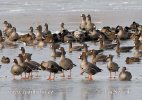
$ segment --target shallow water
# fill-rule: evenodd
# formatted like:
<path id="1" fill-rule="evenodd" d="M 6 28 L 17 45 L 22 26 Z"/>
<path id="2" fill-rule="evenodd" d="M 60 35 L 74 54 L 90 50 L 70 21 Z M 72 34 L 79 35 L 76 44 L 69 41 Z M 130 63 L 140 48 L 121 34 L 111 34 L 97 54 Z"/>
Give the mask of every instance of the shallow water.
<path id="1" fill-rule="evenodd" d="M 135 63 L 131 65 L 125 65 L 125 58 L 128 56 L 133 56 L 134 50 L 129 53 L 122 53 L 119 58 L 113 50 L 109 51 L 105 51 L 104 54 L 114 54 L 114 61 L 118 63 L 120 67 L 126 66 L 133 76 L 132 81 L 128 82 L 122 82 L 117 79 L 108 80 L 109 73 L 106 67 L 106 63 L 97 63 L 97 66 L 103 69 L 103 72 L 96 74 L 93 81 L 89 81 L 85 79 L 86 75 L 80 76 L 80 62 L 81 62 L 78 58 L 81 52 L 75 52 L 71 53 L 67 52 L 66 56 L 73 60 L 73 62 L 78 66 L 73 68 L 72 73 L 73 74 L 72 79 L 61 79 L 59 75 L 56 75 L 56 79 L 54 81 L 50 81 L 46 80 L 47 76 L 50 73 L 41 71 L 39 73 L 40 76 L 38 80 L 35 78 L 31 80 L 20 80 L 20 77 L 17 78 L 17 80 L 13 80 L 13 78 L 10 72 L 10 69 L 12 65 L 12 59 L 16 57 L 20 51 L 19 49 L 22 45 L 25 47 L 27 52 L 32 53 L 32 59 L 40 63 L 41 61 L 52 60 L 51 55 L 50 57 L 51 51 L 48 45 L 42 49 L 35 47 L 27 47 L 23 44 L 19 43 L 19 47 L 15 49 L 7 48 L 0 51 L 0 58 L 4 55 L 10 57 L 11 61 L 10 64 L 2 64 L 0 71 L 0 100 L 4 98 L 7 100 L 11 99 L 12 100 L 34 100 L 32 99 L 38 100 L 42 99 L 43 100 L 82 100 L 117 100 L 128 99 L 132 100 L 134 99 L 138 100 L 142 99 L 141 92 L 142 92 L 141 83 L 142 82 L 141 63 Z M 142 0 L 121 0 L 117 1 L 111 0 L 82 0 L 74 0 L 70 1 L 66 0 L 36 0 L 32 1 L 26 0 L 0 0 L 0 26 L 2 29 L 2 21 L 7 20 L 17 27 L 17 32 L 27 32 L 28 26 L 36 26 L 39 24 L 44 25 L 45 22 L 49 23 L 49 29 L 54 32 L 59 30 L 59 23 L 64 22 L 66 26 L 65 27 L 70 30 L 74 30 L 78 28 L 80 21 L 80 14 L 83 13 L 92 15 L 92 21 L 96 24 L 97 28 L 101 28 L 107 25 L 114 26 L 120 25 L 124 26 L 129 25 L 134 21 L 142 23 L 141 17 L 142 5 Z M 98 45 L 91 42 L 87 42 L 89 49 L 98 49 Z M 122 46 L 133 45 L 133 41 L 122 41 Z M 65 42 L 65 44 L 60 44 L 67 50 L 68 46 Z M 57 57 L 56 62 L 58 63 L 60 59 Z M 79 45 L 78 43 L 73 45 Z M 91 61 L 91 58 L 88 59 Z M 66 71 L 66 75 L 68 74 Z"/>

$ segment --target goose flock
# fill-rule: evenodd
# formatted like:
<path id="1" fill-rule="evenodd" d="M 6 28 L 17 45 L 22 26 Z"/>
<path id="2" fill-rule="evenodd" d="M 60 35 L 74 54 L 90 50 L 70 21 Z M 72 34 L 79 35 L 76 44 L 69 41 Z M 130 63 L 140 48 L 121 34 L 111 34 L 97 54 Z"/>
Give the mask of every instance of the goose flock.
<path id="1" fill-rule="evenodd" d="M 113 27 L 105 26 L 101 29 L 97 29 L 95 23 L 92 22 L 90 14 L 86 15 L 85 14 L 81 14 L 80 18 L 81 20 L 80 24 L 77 30 L 71 31 L 67 30 L 64 23 L 60 23 L 60 29 L 58 33 L 53 33 L 48 29 L 48 25 L 46 22 L 44 25 L 44 31 L 42 25 L 38 25 L 35 29 L 31 26 L 28 31 L 27 33 L 22 35 L 17 33 L 16 29 L 17 28 L 12 26 L 12 24 L 7 21 L 4 21 L 2 30 L 0 30 L 0 49 L 4 49 L 8 47 L 13 48 L 19 48 L 19 45 L 16 43 L 24 43 L 26 47 L 27 46 L 31 46 L 35 47 L 36 46 L 40 48 L 47 47 L 47 44 L 50 44 L 49 48 L 52 50 L 50 57 L 54 57 L 54 59 L 60 59 L 58 63 L 52 60 L 47 61 L 47 60 L 41 62 L 33 61 L 32 58 L 32 53 L 27 53 L 24 46 L 20 47 L 20 49 L 21 53 L 17 54 L 17 56 L 13 59 L 13 65 L 11 65 L 11 74 L 13 75 L 13 79 L 16 79 L 16 76 L 21 76 L 21 79 L 32 79 L 33 73 L 33 71 L 37 73 L 36 77 L 40 76 L 39 75 L 38 71 L 39 72 L 44 70 L 45 71 L 49 72 L 49 76 L 47 76 L 48 81 L 49 80 L 54 80 L 56 74 L 61 74 L 60 77 L 65 77 L 65 71 L 69 71 L 68 79 L 72 78 L 72 69 L 76 68 L 78 62 L 74 62 L 68 57 L 66 57 L 67 52 L 71 53 L 74 55 L 76 54 L 73 52 L 80 52 L 80 54 L 79 58 L 81 62 L 79 68 L 80 66 L 80 75 L 83 75 L 85 72 L 88 76 L 87 77 L 88 80 L 93 80 L 92 76 L 100 72 L 101 72 L 102 74 L 104 69 L 101 69 L 97 63 L 98 62 L 106 62 L 106 66 L 108 70 L 109 78 L 116 78 L 116 74 L 120 69 L 120 67 L 122 71 L 119 74 L 118 79 L 122 81 L 129 81 L 132 79 L 132 75 L 127 69 L 125 66 L 119 66 L 118 63 L 113 61 L 113 57 L 116 55 L 110 55 L 112 54 L 106 55 L 102 53 L 106 50 L 115 50 L 116 54 L 120 57 L 120 53 L 126 53 L 131 51 L 132 49 L 135 50 L 133 57 L 127 57 L 125 61 L 127 65 L 128 64 L 132 64 L 136 62 L 140 62 L 141 61 L 142 53 L 142 25 L 136 22 L 132 22 L 131 26 L 127 26 L 123 27 L 119 25 L 117 27 Z M 87 42 L 91 42 L 90 41 L 98 44 L 99 49 L 98 50 L 94 49 L 89 50 Z M 123 46 L 121 45 L 121 41 L 125 41 L 127 40 L 132 40 L 133 42 L 132 46 Z M 11 59 L 5 56 L 4 56 L 0 59 L 2 63 L 6 64 L 10 63 Z M 60 46 L 61 43 L 65 43 L 69 44 L 67 49 L 63 47 Z M 89 61 L 87 58 L 91 56 L 93 60 Z M 113 77 L 112 74 L 114 71 L 115 75 Z M 74 43 L 78 43 L 78 45 L 74 45 Z"/>

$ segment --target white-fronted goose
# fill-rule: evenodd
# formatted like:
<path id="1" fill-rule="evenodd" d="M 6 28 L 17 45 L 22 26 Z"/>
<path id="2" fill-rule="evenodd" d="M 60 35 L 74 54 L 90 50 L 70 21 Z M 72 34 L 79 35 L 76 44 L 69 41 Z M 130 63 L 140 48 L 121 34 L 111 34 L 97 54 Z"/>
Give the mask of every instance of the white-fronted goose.
<path id="1" fill-rule="evenodd" d="M 86 28 L 86 23 L 87 25 L 86 18 L 85 14 L 81 14 L 82 19 L 79 27 L 81 30 L 85 30 Z"/>
<path id="2" fill-rule="evenodd" d="M 17 59 L 14 59 L 13 61 L 14 63 L 11 68 L 11 73 L 13 74 L 14 78 L 12 79 L 15 79 L 15 76 L 21 75 L 23 73 L 23 69 L 18 63 Z M 22 78 L 22 77 L 21 76 L 21 78 Z"/>
<path id="3" fill-rule="evenodd" d="M 72 46 L 72 41 L 67 41 L 69 44 L 69 52 L 71 53 L 73 51 L 81 51 L 83 48 L 83 46 Z"/>
<path id="4" fill-rule="evenodd" d="M 110 78 L 112 78 L 112 77 L 111 73 L 114 72 L 115 72 L 115 77 L 116 75 L 116 73 L 119 69 L 120 68 L 117 63 L 113 62 L 113 56 L 111 55 L 110 54 L 107 58 L 108 62 L 107 67 L 110 73 Z"/>
<path id="5" fill-rule="evenodd" d="M 98 68 L 95 64 L 88 62 L 87 57 L 85 52 L 82 53 L 83 58 L 82 56 L 82 61 L 80 66 L 82 71 L 81 74 L 85 73 L 84 72 L 88 74 L 89 75 L 88 79 L 91 80 L 93 80 L 92 75 L 96 75 L 95 74 L 102 71 L 102 69 Z"/>
<path id="6" fill-rule="evenodd" d="M 119 80 L 122 81 L 130 81 L 132 78 L 132 76 L 130 72 L 129 71 L 125 71 L 127 70 L 126 67 L 123 67 L 122 70 L 119 75 Z"/>
<path id="7" fill-rule="evenodd" d="M 60 47 L 60 49 L 62 53 L 59 64 L 65 71 L 70 70 L 70 75 L 69 73 L 68 78 L 71 78 L 71 71 L 74 66 L 76 66 L 72 61 L 71 59 L 65 57 L 65 51 L 63 47 Z M 62 77 L 65 77 L 64 72 L 63 70 L 63 74 Z"/>
<path id="8" fill-rule="evenodd" d="M 51 34 L 51 32 L 48 28 L 48 24 L 46 22 L 45 24 L 44 27 L 45 25 L 45 30 L 43 32 L 43 36 L 46 37 L 46 36 Z"/>
<path id="9" fill-rule="evenodd" d="M 93 24 L 91 20 L 91 16 L 92 15 L 88 14 L 86 20 L 86 24 L 87 22 L 86 27 L 86 31 L 94 30 L 92 29 L 95 27 L 94 22 Z"/>
<path id="10" fill-rule="evenodd" d="M 62 72 L 63 68 L 59 66 L 56 62 L 50 60 L 48 61 L 42 61 L 41 64 L 41 68 L 44 70 L 46 70 L 50 72 L 50 74 L 48 78 L 46 79 L 50 80 L 54 80 L 55 78 L 55 74 L 61 72 Z M 53 77 L 51 77 L 51 73 L 54 73 Z"/>
<path id="11" fill-rule="evenodd" d="M 141 59 L 136 57 L 126 57 L 126 61 L 125 59 L 126 64 L 131 64 L 135 62 L 140 62 Z"/>
<path id="12" fill-rule="evenodd" d="M 97 63 L 95 62 L 106 62 L 107 60 L 107 55 L 99 54 L 97 54 L 95 50 L 90 51 L 92 52 L 92 63 L 95 64 Z"/>
<path id="13" fill-rule="evenodd" d="M 10 58 L 5 56 L 4 56 L 1 58 L 1 62 L 5 64 L 11 63 L 10 62 Z"/>

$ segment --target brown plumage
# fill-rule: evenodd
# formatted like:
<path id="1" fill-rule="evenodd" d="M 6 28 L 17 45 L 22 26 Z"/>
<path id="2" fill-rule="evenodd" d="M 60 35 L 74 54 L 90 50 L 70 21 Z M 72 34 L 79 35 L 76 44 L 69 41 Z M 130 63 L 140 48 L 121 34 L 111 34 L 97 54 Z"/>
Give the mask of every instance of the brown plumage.
<path id="1" fill-rule="evenodd" d="M 111 55 L 110 54 L 107 58 L 108 62 L 107 67 L 110 73 L 110 78 L 112 78 L 111 73 L 114 72 L 115 72 L 115 76 L 116 74 L 116 73 L 119 69 L 120 68 L 117 63 L 113 62 L 112 59 L 113 61 L 113 56 Z"/>
<path id="2" fill-rule="evenodd" d="M 60 48 L 60 49 L 62 53 L 59 64 L 65 71 L 70 70 L 70 75 L 67 77 L 71 78 L 71 69 L 75 66 L 76 66 L 72 61 L 71 59 L 65 57 L 65 51 L 63 47 Z M 65 76 L 63 71 L 63 78 Z"/>
<path id="3" fill-rule="evenodd" d="M 99 54 L 97 54 L 95 50 L 92 50 L 92 63 L 96 64 L 96 62 L 106 62 L 107 60 L 107 55 Z"/>
<path id="4" fill-rule="evenodd" d="M 56 74 L 60 72 L 62 72 L 63 68 L 59 66 L 56 62 L 50 60 L 48 61 L 42 61 L 41 64 L 41 68 L 44 70 L 46 70 L 50 72 L 50 74 L 48 78 L 46 79 L 50 80 L 54 80 L 55 79 L 55 73 Z M 51 77 L 51 73 L 53 73 L 54 75 L 53 77 Z"/>
<path id="5" fill-rule="evenodd" d="M 23 69 L 18 63 L 17 59 L 14 59 L 13 61 L 14 63 L 11 68 L 11 73 L 13 74 L 14 78 L 12 79 L 15 79 L 15 74 L 17 76 L 22 74 L 23 73 Z"/>
<path id="6" fill-rule="evenodd" d="M 81 70 L 82 70 L 81 74 L 85 73 L 84 72 L 88 74 L 90 76 L 88 77 L 90 81 L 91 79 L 92 81 L 92 75 L 96 75 L 95 74 L 102 71 L 102 69 L 101 69 L 96 66 L 97 65 L 89 62 L 88 62 L 86 53 L 84 51 L 82 54 L 82 61 L 80 67 L 81 65 Z"/>
<path id="7" fill-rule="evenodd" d="M 83 46 L 72 46 L 72 41 L 67 41 L 69 44 L 69 52 L 76 51 L 81 51 L 83 48 Z"/>
<path id="8" fill-rule="evenodd" d="M 125 59 L 126 64 L 131 64 L 135 62 L 140 62 L 141 59 L 136 57 L 126 57 L 126 61 Z"/>
<path id="9" fill-rule="evenodd" d="M 122 70 L 119 75 L 119 80 L 122 81 L 130 81 L 132 78 L 132 76 L 130 72 L 129 71 L 125 71 L 127 70 L 126 67 L 123 67 Z"/>
<path id="10" fill-rule="evenodd" d="M 50 46 L 52 51 L 51 56 L 52 57 L 56 58 L 57 57 L 61 57 L 61 55 L 62 53 L 58 51 L 56 51 L 56 49 L 55 45 L 52 45 Z"/>
<path id="11" fill-rule="evenodd" d="M 1 59 L 1 62 L 5 64 L 6 64 L 10 63 L 10 59 L 7 57 L 3 56 Z"/>

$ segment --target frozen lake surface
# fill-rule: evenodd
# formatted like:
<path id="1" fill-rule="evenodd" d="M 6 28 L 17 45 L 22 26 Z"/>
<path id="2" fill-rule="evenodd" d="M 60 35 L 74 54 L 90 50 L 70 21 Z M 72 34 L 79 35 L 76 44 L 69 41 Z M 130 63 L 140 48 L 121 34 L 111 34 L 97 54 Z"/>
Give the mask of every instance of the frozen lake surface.
<path id="1" fill-rule="evenodd" d="M 14 49 L 6 48 L 0 51 L 0 57 L 4 56 L 8 56 L 11 61 L 9 64 L 1 64 L 2 66 L 0 70 L 0 100 L 4 99 L 7 100 L 68 100 L 125 100 L 123 99 L 130 100 L 141 100 L 142 98 L 141 94 L 142 90 L 142 66 L 141 62 L 128 65 L 125 62 L 126 57 L 130 57 L 133 56 L 134 50 L 128 53 L 121 53 L 120 57 L 117 56 L 114 50 L 108 51 L 104 51 L 104 54 L 110 54 L 114 55 L 114 61 L 118 63 L 120 67 L 119 73 L 122 67 L 126 66 L 133 76 L 132 81 L 128 82 L 120 82 L 117 78 L 111 80 L 108 78 L 109 74 L 105 63 L 97 63 L 97 66 L 104 70 L 94 76 L 93 75 L 94 81 L 88 81 L 85 77 L 85 75 L 81 76 L 80 73 L 80 64 L 81 62 L 78 58 L 81 52 L 75 52 L 71 53 L 67 52 L 66 57 L 68 57 L 78 66 L 73 68 L 72 72 L 73 74 L 72 79 L 63 79 L 58 75 L 56 75 L 56 79 L 54 81 L 50 81 L 46 80 L 47 76 L 49 73 L 45 71 L 40 71 L 39 73 L 40 77 L 38 79 L 34 78 L 31 80 L 21 80 L 19 76 L 17 80 L 13 80 L 10 70 L 12 65 L 12 61 L 20 52 L 19 48 L 23 45 L 28 53 L 32 53 L 32 59 L 40 63 L 41 61 L 52 60 L 51 54 L 51 50 L 49 48 L 49 43 L 45 48 L 41 49 L 36 47 L 27 47 L 20 43 L 18 48 Z M 54 32 L 59 30 L 59 24 L 64 21 L 65 27 L 70 30 L 74 30 L 78 29 L 80 22 L 80 14 L 84 13 L 92 15 L 92 20 L 96 25 L 98 29 L 108 25 L 116 27 L 118 25 L 126 26 L 131 24 L 134 20 L 142 25 L 141 15 L 142 16 L 142 0 L 121 0 L 117 1 L 111 0 L 74 0 L 70 1 L 66 0 L 0 0 L 0 27 L 2 30 L 2 24 L 4 20 L 8 20 L 8 22 L 11 22 L 13 26 L 16 26 L 18 32 L 26 33 L 29 27 L 31 26 L 35 27 L 40 24 L 43 25 L 47 22 L 49 25 L 49 29 Z M 98 44 L 87 42 L 89 49 L 98 49 Z M 130 41 L 122 41 L 122 46 L 133 45 L 133 41 L 129 40 Z M 61 45 L 67 50 L 69 45 L 65 43 Z M 60 59 L 58 57 L 55 61 L 58 63 Z M 91 61 L 91 58 L 88 59 Z M 68 74 L 66 71 L 66 75 Z"/>

